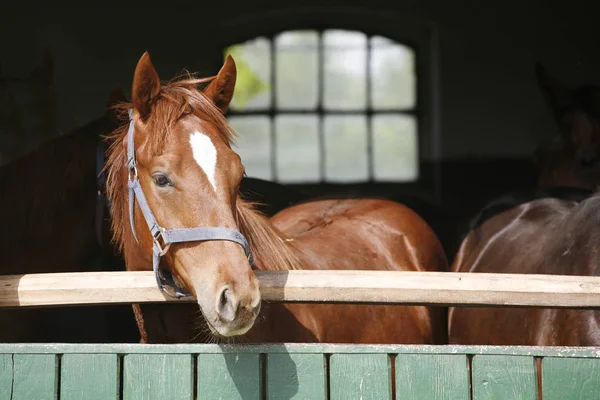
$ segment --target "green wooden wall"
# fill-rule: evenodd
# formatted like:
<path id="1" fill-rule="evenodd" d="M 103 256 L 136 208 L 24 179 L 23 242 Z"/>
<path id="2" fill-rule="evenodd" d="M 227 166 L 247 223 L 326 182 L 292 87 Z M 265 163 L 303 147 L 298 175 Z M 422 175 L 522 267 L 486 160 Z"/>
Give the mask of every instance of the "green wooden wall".
<path id="1" fill-rule="evenodd" d="M 295 399 L 367 400 L 500 399 L 536 399 L 540 390 L 546 400 L 600 399 L 600 348 L 489 347 L 455 346 L 393 346 L 297 344 L 244 346 L 212 345 L 148 345 L 0 344 L 0 400 L 45 400 L 172 399 L 274 400 Z M 539 380 L 536 363 L 541 360 L 541 380 Z"/>

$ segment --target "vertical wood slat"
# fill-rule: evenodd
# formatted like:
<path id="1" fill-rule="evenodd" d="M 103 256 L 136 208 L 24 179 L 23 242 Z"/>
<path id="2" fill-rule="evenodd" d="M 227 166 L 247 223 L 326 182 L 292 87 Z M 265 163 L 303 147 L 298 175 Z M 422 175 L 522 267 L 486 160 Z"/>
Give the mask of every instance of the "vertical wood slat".
<path id="1" fill-rule="evenodd" d="M 61 365 L 60 400 L 118 400 L 120 392 L 119 379 L 119 362 L 117 354 L 64 354 L 61 359 Z"/>
<path id="2" fill-rule="evenodd" d="M 388 354 L 343 354 L 337 353 L 331 355 L 329 364 L 330 396 L 330 400 L 384 400 L 392 398 L 391 387 L 391 363 Z"/>
<path id="3" fill-rule="evenodd" d="M 130 354 L 123 357 L 123 400 L 161 400 L 165 399 L 174 400 L 191 400 L 193 396 L 193 362 L 191 354 Z"/>
<path id="4" fill-rule="evenodd" d="M 537 399 L 537 377 L 535 361 L 534 357 L 530 356 L 495 355 L 474 355 L 472 362 L 472 380 L 473 400 L 502 399 L 526 400 Z"/>
<path id="5" fill-rule="evenodd" d="M 48 400 L 57 399 L 58 393 L 58 360 L 56 354 L 14 354 L 13 359 L 13 367 L 12 400 Z"/>
<path id="6" fill-rule="evenodd" d="M 267 388 L 267 399 L 272 400 L 278 400 L 282 399 L 291 400 L 302 400 L 306 399 L 317 400 L 325 400 L 327 396 L 325 361 L 325 354 L 295 354 L 277 353 L 267 355 L 266 382 Z"/>
<path id="7" fill-rule="evenodd" d="M 0 400 L 11 400 L 12 396 L 13 368 L 13 354 L 0 354 Z"/>
<path id="8" fill-rule="evenodd" d="M 562 400 L 567 399 L 594 400 L 600 398 L 600 360 L 598 359 L 547 357 L 542 359 L 542 378 L 543 400 Z"/>
<path id="9" fill-rule="evenodd" d="M 469 386 L 470 380 L 467 355 L 461 354 L 454 355 L 422 354 L 398 354 L 396 358 L 396 399 L 408 400 L 434 399 L 439 400 L 469 400 Z"/>
<path id="10" fill-rule="evenodd" d="M 199 354 L 197 360 L 198 398 L 203 400 L 220 399 L 234 400 L 238 399 L 243 400 L 260 400 L 262 397 L 262 372 L 260 354 L 241 354 Z"/>

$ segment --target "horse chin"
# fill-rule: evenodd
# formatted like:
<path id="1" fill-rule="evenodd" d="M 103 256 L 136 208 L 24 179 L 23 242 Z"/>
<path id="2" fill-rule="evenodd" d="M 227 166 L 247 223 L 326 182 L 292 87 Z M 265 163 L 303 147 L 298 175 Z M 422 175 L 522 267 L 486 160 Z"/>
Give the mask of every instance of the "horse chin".
<path id="1" fill-rule="evenodd" d="M 209 329 L 211 334 L 217 339 L 232 339 L 236 337 L 239 337 L 245 334 L 251 329 L 254 324 L 254 320 L 250 323 L 242 327 L 238 327 L 235 329 L 230 329 L 225 326 L 217 326 L 211 322 L 209 318 L 207 318 L 201 306 L 200 307 L 201 313 Z"/>

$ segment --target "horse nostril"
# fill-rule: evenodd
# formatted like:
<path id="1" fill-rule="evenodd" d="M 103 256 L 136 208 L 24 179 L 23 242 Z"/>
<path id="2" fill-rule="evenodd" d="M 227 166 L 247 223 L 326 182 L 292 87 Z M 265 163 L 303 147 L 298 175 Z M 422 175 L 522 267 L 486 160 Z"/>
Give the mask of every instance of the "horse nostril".
<path id="1" fill-rule="evenodd" d="M 232 322 L 236 317 L 237 312 L 238 304 L 231 290 L 226 286 L 221 292 L 219 296 L 218 304 L 217 308 L 217 312 L 219 319 L 223 322 Z"/>

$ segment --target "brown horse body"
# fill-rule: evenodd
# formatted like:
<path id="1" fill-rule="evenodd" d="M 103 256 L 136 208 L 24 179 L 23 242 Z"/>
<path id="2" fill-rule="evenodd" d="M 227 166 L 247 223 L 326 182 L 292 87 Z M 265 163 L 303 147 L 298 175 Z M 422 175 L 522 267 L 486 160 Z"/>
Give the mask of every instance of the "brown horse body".
<path id="1" fill-rule="evenodd" d="M 123 109 L 132 109 L 137 169 L 126 171 L 128 137 L 125 125 L 115 133 L 107 168 L 116 240 L 122 244 L 128 270 L 152 270 L 152 240 L 140 208 L 136 202 L 133 219 L 139 242 L 135 239 L 129 222 L 128 179 L 138 179 L 159 224 L 167 229 L 219 226 L 238 230 L 247 238 L 257 270 L 323 269 L 406 270 L 442 271 L 447 269 L 447 262 L 441 245 L 429 226 L 411 210 L 393 201 L 369 199 L 323 200 L 307 202 L 282 210 L 269 221 L 238 195 L 238 184 L 243 168 L 230 145 L 230 129 L 222 115 L 227 109 L 235 83 L 235 65 L 230 57 L 216 77 L 204 80 L 188 79 L 162 85 L 146 53 L 138 64 L 134 78 L 132 104 L 124 104 Z M 439 309 L 416 306 L 277 304 L 265 304 L 257 320 L 257 281 L 239 245 L 225 241 L 206 241 L 171 245 L 162 259 L 162 266 L 197 299 L 199 305 L 133 305 L 143 342 L 159 343 L 214 340 L 202 334 L 210 330 L 214 335 L 240 338 L 254 342 L 439 343 L 444 341 L 446 331 L 444 313 Z M 210 81 L 201 93 L 197 87 Z M 198 306 L 205 317 L 202 321 Z"/>
<path id="2" fill-rule="evenodd" d="M 580 202 L 548 198 L 528 202 L 492 217 L 470 232 L 463 242 L 451 269 L 454 272 L 476 272 L 600 276 L 597 246 L 599 235 L 597 225 L 600 196 L 596 195 Z M 478 308 L 458 307 L 449 309 L 449 343 L 491 345 L 595 346 L 600 345 L 600 312 L 590 310 L 511 308 Z"/>

